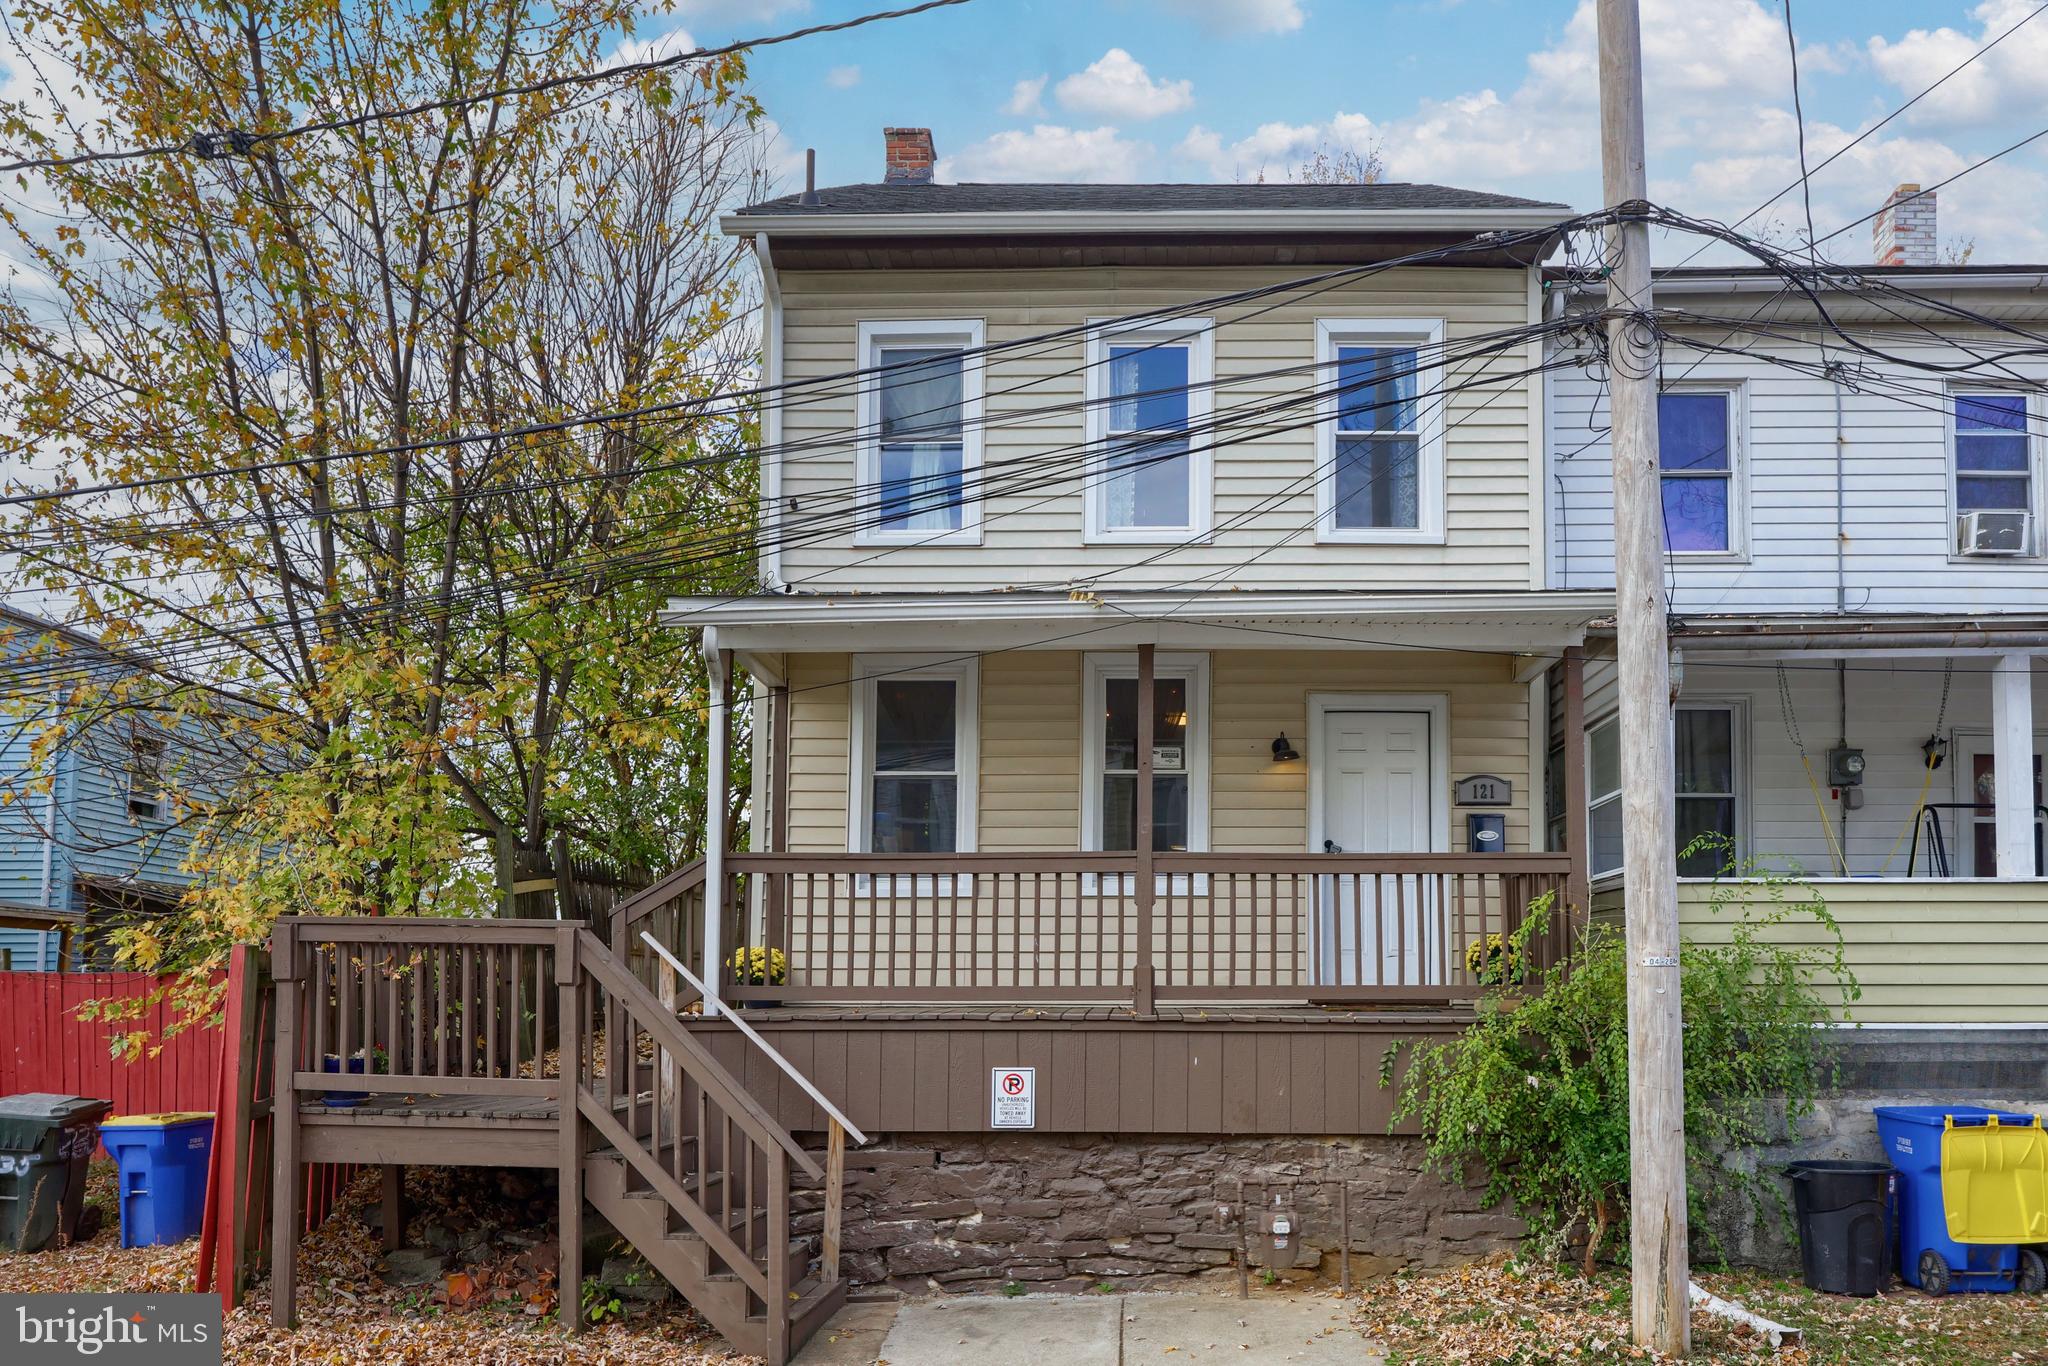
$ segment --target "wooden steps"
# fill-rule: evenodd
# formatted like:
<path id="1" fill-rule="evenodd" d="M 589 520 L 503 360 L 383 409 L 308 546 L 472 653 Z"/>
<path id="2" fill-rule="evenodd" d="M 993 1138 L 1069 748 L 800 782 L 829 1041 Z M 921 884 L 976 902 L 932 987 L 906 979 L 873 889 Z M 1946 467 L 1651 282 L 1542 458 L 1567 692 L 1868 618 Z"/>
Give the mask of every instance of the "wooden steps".
<path id="1" fill-rule="evenodd" d="M 624 1156 L 609 1147 L 590 1153 L 583 1163 L 584 1195 L 660 1274 L 738 1350 L 777 1361 L 768 1306 L 655 1189 L 634 1186 Z M 782 1354 L 795 1352 L 845 1300 L 844 1281 L 823 1282 L 816 1266 L 818 1240 L 808 1237 L 789 1238 L 783 1250 L 786 1282 L 793 1288 L 781 1315 L 786 1326 Z M 719 1224 L 744 1247 L 747 1227 L 751 1222 L 757 1248 L 768 1232 L 761 1211 L 735 1208 L 727 1219 L 719 1209 Z M 715 1174 L 700 1186 L 693 1174 L 682 1183 L 686 1191 L 718 1210 L 723 1184 L 722 1174 Z"/>

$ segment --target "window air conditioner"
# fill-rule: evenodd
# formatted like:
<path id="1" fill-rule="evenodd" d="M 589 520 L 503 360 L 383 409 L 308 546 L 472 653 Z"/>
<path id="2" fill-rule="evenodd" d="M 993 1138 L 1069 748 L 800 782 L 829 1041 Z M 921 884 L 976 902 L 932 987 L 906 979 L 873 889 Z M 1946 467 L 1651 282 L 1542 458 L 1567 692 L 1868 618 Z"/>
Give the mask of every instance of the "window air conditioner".
<path id="1" fill-rule="evenodd" d="M 2030 513 L 2026 511 L 1971 511 L 1957 516 L 1957 554 L 1967 556 L 2024 556 L 2030 551 Z"/>

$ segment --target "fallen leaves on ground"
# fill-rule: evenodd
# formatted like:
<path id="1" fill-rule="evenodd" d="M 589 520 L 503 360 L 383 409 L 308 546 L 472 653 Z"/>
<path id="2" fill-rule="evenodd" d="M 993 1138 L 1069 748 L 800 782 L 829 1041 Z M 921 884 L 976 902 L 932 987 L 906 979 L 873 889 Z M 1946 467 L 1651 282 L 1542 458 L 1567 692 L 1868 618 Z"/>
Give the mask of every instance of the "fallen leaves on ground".
<path id="1" fill-rule="evenodd" d="M 1631 1342 L 1627 1270 L 1606 1271 L 1590 1281 L 1562 1265 L 1491 1264 L 1432 1274 L 1399 1275 L 1370 1284 L 1356 1296 L 1354 1320 L 1363 1333 L 1384 1346 L 1397 1366 L 1478 1363 L 1488 1366 L 1561 1366 L 1572 1363 L 1660 1360 Z M 1775 1366 L 1987 1366 L 1991 1363 L 2048 1363 L 2048 1302 L 2031 1296 L 1970 1294 L 1935 1300 L 1901 1285 L 1871 1300 L 1815 1294 L 1795 1280 L 1741 1270 L 1697 1275 L 1702 1288 L 1776 1322 L 1804 1331 L 1804 1345 L 1775 1350 L 1753 1330 L 1697 1310 L 1692 1315 L 1693 1361 L 1716 1364 L 1771 1363 Z"/>
<path id="2" fill-rule="evenodd" d="M 740 1366 L 758 1359 L 730 1352 L 699 1316 L 682 1304 L 634 1309 L 631 1317 L 590 1327 L 570 1340 L 557 1324 L 552 1238 L 513 1248 L 428 1285 L 389 1285 L 379 1274 L 382 1245 L 363 1217 L 378 1199 L 376 1172 L 362 1176 L 340 1200 L 333 1215 L 301 1244 L 298 1330 L 290 1333 L 271 1326 L 268 1286 L 259 1284 L 225 1323 L 226 1362 L 284 1366 L 601 1366 Z M 0 1293 L 165 1292 L 193 1290 L 197 1241 L 165 1247 L 121 1249 L 115 1215 L 112 1166 L 99 1162 L 89 1176 L 88 1201 L 102 1205 L 106 1218 L 98 1234 L 78 1244 L 33 1254 L 0 1254 Z M 444 1169 L 408 1172 L 408 1200 L 417 1201 L 414 1217 L 456 1220 L 469 1215 L 460 1184 L 447 1181 Z"/>

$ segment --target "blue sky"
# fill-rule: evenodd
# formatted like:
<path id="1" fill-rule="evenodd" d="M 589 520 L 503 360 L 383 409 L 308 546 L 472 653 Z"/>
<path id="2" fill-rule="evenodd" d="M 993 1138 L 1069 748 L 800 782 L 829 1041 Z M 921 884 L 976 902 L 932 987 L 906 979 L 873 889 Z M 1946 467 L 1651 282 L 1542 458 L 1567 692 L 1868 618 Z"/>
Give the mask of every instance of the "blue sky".
<path id="1" fill-rule="evenodd" d="M 779 133 L 778 160 L 792 174 L 806 145 L 817 148 L 823 184 L 879 179 L 882 125 L 932 126 L 945 180 L 1228 180 L 1280 174 L 1317 148 L 1379 148 L 1391 178 L 1495 189 L 1591 207 L 1599 202 L 1591 0 L 975 0 L 966 6 L 765 50 L 754 58 L 758 90 Z M 1653 198 L 1696 213 L 1738 217 L 1794 178 L 1798 165 L 1781 0 L 1643 0 Z M 1794 0 L 1810 160 L 1817 162 L 2034 9 L 2041 0 Z M 1897 182 L 1933 183 L 2048 122 L 2048 16 L 2043 14 L 1915 109 L 1828 167 L 1814 182 L 1814 219 L 1823 233 L 1874 208 Z M 1956 246 L 1974 239 L 1977 260 L 2048 260 L 2048 138 L 1941 193 L 1942 238 Z M 865 12 L 869 0 L 686 0 L 642 37 L 677 24 L 698 41 L 717 41 Z M 1828 250 L 1842 261 L 1868 260 L 1868 227 L 1852 230 Z M 1803 209 L 1790 197 L 1758 221 L 1803 229 Z"/>

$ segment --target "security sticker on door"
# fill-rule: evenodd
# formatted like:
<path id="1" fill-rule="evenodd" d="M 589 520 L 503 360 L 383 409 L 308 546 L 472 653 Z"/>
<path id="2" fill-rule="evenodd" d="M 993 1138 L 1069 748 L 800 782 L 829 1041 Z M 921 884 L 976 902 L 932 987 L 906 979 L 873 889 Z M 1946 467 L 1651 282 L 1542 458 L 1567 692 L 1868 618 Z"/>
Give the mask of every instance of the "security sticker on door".
<path id="1" fill-rule="evenodd" d="M 992 1068 L 991 1081 L 991 1127 L 997 1129 L 1029 1129 L 1035 1127 L 1035 1068 L 1029 1067 Z"/>

